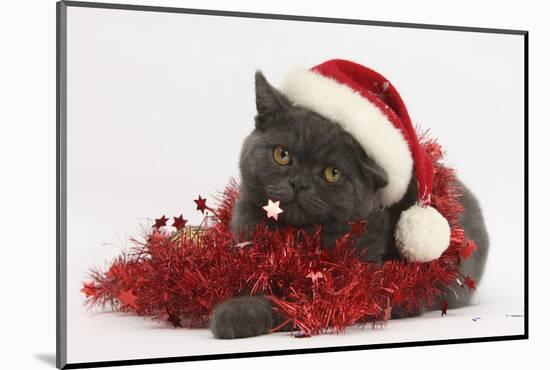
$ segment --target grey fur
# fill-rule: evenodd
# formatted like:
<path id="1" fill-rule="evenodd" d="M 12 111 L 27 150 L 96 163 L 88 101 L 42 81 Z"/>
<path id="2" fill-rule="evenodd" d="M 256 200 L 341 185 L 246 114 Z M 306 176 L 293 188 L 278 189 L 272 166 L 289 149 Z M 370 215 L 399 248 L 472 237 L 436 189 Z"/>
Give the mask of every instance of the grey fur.
<path id="1" fill-rule="evenodd" d="M 231 339 L 255 336 L 267 333 L 273 326 L 273 317 L 271 303 L 263 297 L 250 297 L 246 296 L 230 299 L 218 306 L 214 311 L 211 321 L 211 329 L 215 337 L 221 339 Z"/>
<path id="2" fill-rule="evenodd" d="M 480 206 L 478 201 L 474 195 L 465 184 L 460 181 L 456 184 L 462 188 L 462 194 L 461 201 L 464 207 L 464 211 L 461 217 L 461 223 L 467 237 L 475 241 L 478 247 L 471 257 L 465 260 L 461 265 L 460 269 L 461 273 L 472 278 L 477 284 L 481 281 L 484 271 L 489 249 L 489 238 Z M 460 287 L 457 282 L 449 288 L 445 288 L 446 294 L 445 299 L 448 303 L 450 308 L 455 308 L 463 306 L 469 303 L 475 291 L 465 288 Z"/>
<path id="3" fill-rule="evenodd" d="M 283 211 L 278 221 L 270 220 L 269 226 L 275 228 L 289 225 L 311 229 L 318 225 L 323 225 L 323 247 L 330 248 L 338 237 L 349 231 L 349 221 L 367 219 L 368 231 L 357 243 L 362 260 L 380 263 L 389 260 L 401 258 L 395 245 L 394 230 L 401 212 L 416 202 L 416 180 L 413 175 L 407 191 L 400 202 L 383 210 L 379 206 L 379 190 L 387 184 L 387 176 L 384 170 L 371 160 L 354 138 L 336 124 L 313 112 L 291 104 L 285 96 L 269 84 L 261 72 L 256 72 L 256 100 L 257 112 L 255 128 L 243 143 L 240 159 L 241 184 L 240 195 L 235 207 L 231 225 L 232 231 L 242 239 L 247 239 L 253 227 L 265 220 L 265 213 L 262 209 L 269 199 L 280 200 Z M 269 301 L 262 297 L 242 297 L 226 301 L 214 311 L 211 323 L 212 331 L 217 338 L 235 338 L 264 334 L 281 320 L 273 315 Z M 462 200 L 466 210 L 462 216 L 463 226 L 468 236 L 477 242 L 479 248 L 472 257 L 463 263 L 460 270 L 478 282 L 483 274 L 488 248 L 488 238 L 479 204 L 471 192 L 462 183 L 463 191 Z M 446 298 L 451 308 L 468 304 L 472 293 L 461 287 L 448 289 Z M 287 166 L 278 165 L 273 158 L 273 148 L 282 144 L 289 150 L 292 163 Z M 323 179 L 323 169 L 328 165 L 338 166 L 342 173 L 341 179 L 335 183 L 329 183 Z M 399 313 L 395 312 L 393 317 L 400 317 Z"/>

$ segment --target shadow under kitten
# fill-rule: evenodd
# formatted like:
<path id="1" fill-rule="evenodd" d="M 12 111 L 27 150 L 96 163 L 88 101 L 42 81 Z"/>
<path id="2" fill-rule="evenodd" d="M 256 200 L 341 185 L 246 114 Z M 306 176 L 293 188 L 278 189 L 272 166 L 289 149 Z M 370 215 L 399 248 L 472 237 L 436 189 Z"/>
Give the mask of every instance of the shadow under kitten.
<path id="1" fill-rule="evenodd" d="M 367 220 L 368 230 L 357 242 L 362 261 L 382 262 L 401 259 L 395 244 L 394 230 L 401 213 L 415 203 L 417 191 L 416 180 L 413 174 L 406 193 L 400 201 L 390 207 L 382 207 L 378 191 L 389 183 L 385 171 L 369 158 L 356 140 L 338 125 L 311 111 L 294 105 L 281 93 L 269 84 L 263 75 L 257 71 L 256 78 L 256 102 L 257 112 L 255 128 L 243 143 L 240 160 L 241 181 L 239 198 L 235 205 L 231 226 L 233 233 L 246 240 L 254 226 L 265 221 L 265 213 L 262 208 L 268 198 L 279 200 L 284 211 L 278 221 L 269 220 L 269 227 L 284 227 L 288 225 L 308 229 L 320 224 L 323 229 L 323 244 L 328 248 L 342 235 L 350 230 L 349 221 Z M 283 321 L 272 309 L 270 302 L 262 296 L 246 297 L 228 299 L 214 310 L 211 321 L 211 330 L 216 338 L 227 339 L 254 336 L 267 333 Z M 461 221 L 467 237 L 474 240 L 479 247 L 474 254 L 461 264 L 461 272 L 479 282 L 483 274 L 489 244 L 488 237 L 478 202 L 474 196 L 460 181 L 463 195 L 461 199 L 465 209 Z M 446 298 L 450 309 L 468 304 L 473 293 L 455 284 L 445 288 Z M 401 317 L 400 313 L 395 311 L 392 317 Z M 439 301 L 432 309 L 441 306 Z M 288 324 L 283 330 L 291 328 Z"/>

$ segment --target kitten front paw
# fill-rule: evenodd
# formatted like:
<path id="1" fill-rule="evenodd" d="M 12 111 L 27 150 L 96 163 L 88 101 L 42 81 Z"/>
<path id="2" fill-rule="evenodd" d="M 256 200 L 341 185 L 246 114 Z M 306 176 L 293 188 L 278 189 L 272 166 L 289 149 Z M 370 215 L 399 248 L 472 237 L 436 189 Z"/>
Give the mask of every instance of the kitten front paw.
<path id="1" fill-rule="evenodd" d="M 229 339 L 250 337 L 265 334 L 272 328 L 273 324 L 272 307 L 269 301 L 264 297 L 241 297 L 230 299 L 217 307 L 212 314 L 211 325 L 212 332 L 217 339 Z"/>

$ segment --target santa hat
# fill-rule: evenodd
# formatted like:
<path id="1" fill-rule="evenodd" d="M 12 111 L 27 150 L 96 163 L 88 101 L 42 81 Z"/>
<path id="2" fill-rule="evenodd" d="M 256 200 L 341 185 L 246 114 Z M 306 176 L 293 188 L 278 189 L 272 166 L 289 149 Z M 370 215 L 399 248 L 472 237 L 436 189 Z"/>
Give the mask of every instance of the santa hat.
<path id="1" fill-rule="evenodd" d="M 390 82 L 378 73 L 354 62 L 336 59 L 325 62 L 310 69 L 297 69 L 287 76 L 280 89 L 294 104 L 307 108 L 338 124 L 355 138 L 369 157 L 385 170 L 388 176 L 388 185 L 381 189 L 382 206 L 390 206 L 401 200 L 405 194 L 414 171 L 418 185 L 417 203 L 401 214 L 395 232 L 396 244 L 404 257 L 412 261 L 426 262 L 438 258 L 450 243 L 450 228 L 448 222 L 437 210 L 430 206 L 430 197 L 432 189 L 433 171 L 432 162 L 419 143 L 417 136 L 406 108 L 398 92 Z"/>

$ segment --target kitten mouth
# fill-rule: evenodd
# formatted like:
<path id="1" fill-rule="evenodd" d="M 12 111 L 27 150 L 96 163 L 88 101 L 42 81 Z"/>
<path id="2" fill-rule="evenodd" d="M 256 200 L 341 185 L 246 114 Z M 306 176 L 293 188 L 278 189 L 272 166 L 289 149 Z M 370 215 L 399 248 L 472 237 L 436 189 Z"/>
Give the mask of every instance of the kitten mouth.
<path id="1" fill-rule="evenodd" d="M 292 202 L 294 203 L 287 204 L 282 207 L 284 211 L 281 215 L 281 218 L 283 222 L 291 226 L 298 227 L 303 227 L 312 224 L 312 217 L 300 206 L 296 202 Z"/>
<path id="2" fill-rule="evenodd" d="M 324 221 L 329 209 L 328 205 L 317 197 L 305 195 L 296 194 L 291 201 L 283 202 L 282 203 L 281 207 L 284 211 L 282 215 L 284 222 L 297 227 L 302 227 L 321 223 Z"/>
<path id="3" fill-rule="evenodd" d="M 281 216 L 284 221 L 295 226 L 302 225 L 308 225 L 321 222 L 330 211 L 330 207 L 320 198 L 314 193 L 307 191 L 298 192 L 290 191 L 283 191 L 279 188 L 274 186 L 268 186 L 265 188 L 266 196 L 273 201 L 280 201 L 283 212 Z"/>

